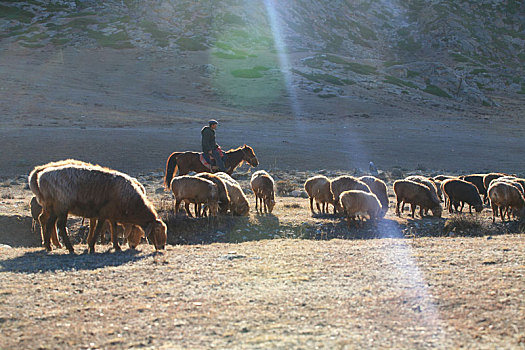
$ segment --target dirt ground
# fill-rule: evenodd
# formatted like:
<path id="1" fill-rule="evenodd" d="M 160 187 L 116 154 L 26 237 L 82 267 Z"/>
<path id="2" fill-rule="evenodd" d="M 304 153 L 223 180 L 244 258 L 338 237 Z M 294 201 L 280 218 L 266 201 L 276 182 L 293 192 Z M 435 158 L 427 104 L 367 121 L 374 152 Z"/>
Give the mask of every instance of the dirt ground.
<path id="1" fill-rule="evenodd" d="M 240 97 L 251 82 L 236 83 L 230 92 L 219 79 L 203 75 L 201 68 L 209 59 L 201 53 L 177 55 L 103 49 L 28 50 L 4 46 L 0 56 L 0 141 L 0 348 L 385 348 L 525 348 L 525 237 L 517 222 L 492 224 L 490 209 L 469 217 L 474 221 L 462 229 L 447 212 L 442 219 L 397 217 L 393 213 L 392 192 L 390 211 L 379 224 L 349 230 L 340 216 L 310 214 L 307 199 L 278 194 L 274 215 L 256 215 L 253 196 L 247 191 L 252 208 L 249 218 L 190 219 L 173 216 L 171 195 L 162 190 L 163 163 L 174 150 L 199 150 L 200 127 L 210 118 L 220 119 L 217 140 L 226 150 L 247 143 L 254 147 L 262 169 L 299 191 L 307 177 L 318 172 L 331 176 L 368 169 L 370 159 L 385 172 L 391 193 L 392 169 L 406 174 L 462 173 L 497 170 L 524 175 L 525 118 L 523 100 L 494 96 L 500 107 L 478 108 L 436 98 L 420 99 L 352 85 L 345 98 L 325 100 L 298 89 L 295 113 L 290 107 L 290 94 L 275 94 L 274 87 L 257 87 L 261 95 Z M 108 246 L 98 246 L 97 255 L 86 255 L 80 238 L 80 218 L 70 219 L 69 224 L 77 255 L 68 255 L 63 248 L 45 254 L 38 233 L 31 232 L 27 175 L 35 165 L 64 158 L 76 158 L 116 168 L 137 177 L 170 227 L 167 251 L 155 253 L 150 245 L 141 244 L 137 251 L 112 252 Z M 234 174 L 246 191 L 251 170 L 245 165 Z"/>

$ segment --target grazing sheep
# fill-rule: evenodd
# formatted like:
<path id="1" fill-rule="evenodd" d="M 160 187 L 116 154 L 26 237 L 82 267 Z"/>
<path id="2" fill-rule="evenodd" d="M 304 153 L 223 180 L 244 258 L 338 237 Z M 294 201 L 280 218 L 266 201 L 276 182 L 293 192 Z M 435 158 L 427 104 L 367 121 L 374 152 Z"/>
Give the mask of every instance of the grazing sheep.
<path id="1" fill-rule="evenodd" d="M 380 201 L 382 207 L 382 211 L 381 211 L 383 218 L 387 211 L 388 211 L 389 203 L 387 185 L 381 180 L 375 177 L 371 176 L 363 176 L 358 179 L 367 184 L 373 194 L 374 193 Z"/>
<path id="2" fill-rule="evenodd" d="M 218 176 L 224 181 L 228 191 L 230 198 L 230 211 L 233 215 L 240 216 L 245 216 L 249 214 L 249 203 L 242 189 L 236 180 L 235 180 L 229 175 L 223 172 L 219 172 L 214 174 Z"/>
<path id="3" fill-rule="evenodd" d="M 456 176 L 444 175 L 438 175 L 433 177 L 433 179 L 436 181 L 441 181 L 441 182 L 448 179 L 455 178 L 456 178 Z"/>
<path id="4" fill-rule="evenodd" d="M 349 190 L 341 193 L 340 198 L 340 204 L 347 216 L 347 224 L 350 229 L 350 222 L 353 220 L 357 228 L 356 216 L 361 216 L 368 215 L 371 221 L 374 221 L 376 218 L 381 217 L 382 207 L 380 202 L 375 194 L 359 190 Z"/>
<path id="5" fill-rule="evenodd" d="M 483 184 L 488 194 L 488 188 L 489 188 L 492 181 L 498 178 L 510 175 L 503 173 L 487 173 L 483 178 Z"/>
<path id="6" fill-rule="evenodd" d="M 496 213 L 497 213 L 499 208 L 501 220 L 505 221 L 505 214 L 507 214 L 510 221 L 509 207 L 516 210 L 519 217 L 523 217 L 525 214 L 525 199 L 516 186 L 506 182 L 500 181 L 495 181 L 488 187 L 488 195 L 493 213 L 493 222 L 495 222 Z"/>
<path id="7" fill-rule="evenodd" d="M 338 212 L 342 212 L 342 207 L 339 205 L 340 201 L 340 196 L 342 192 L 349 190 L 361 190 L 365 192 L 371 192 L 369 187 L 365 183 L 354 177 L 346 175 L 342 175 L 334 179 L 330 182 L 330 189 L 334 196 L 334 200 L 336 204 L 336 209 Z"/>
<path id="8" fill-rule="evenodd" d="M 483 196 L 483 202 L 487 202 L 487 190 L 484 185 L 483 180 L 485 175 L 488 175 L 486 174 L 471 174 L 469 175 L 459 176 L 459 179 L 469 182 L 475 185 L 479 193 L 479 194 Z"/>
<path id="9" fill-rule="evenodd" d="M 506 176 L 495 179 L 490 183 L 492 183 L 496 181 L 500 181 L 509 183 L 513 184 L 519 189 L 523 196 L 524 195 L 525 197 L 525 179 L 522 179 L 510 176 Z"/>
<path id="10" fill-rule="evenodd" d="M 442 208 L 439 200 L 433 191 L 426 185 L 408 180 L 396 180 L 393 186 L 396 197 L 396 215 L 400 216 L 399 204 L 402 202 L 411 204 L 412 216 L 414 219 L 416 206 L 420 205 L 420 216 L 423 217 L 423 211 L 426 209 L 430 209 L 434 217 L 441 217 Z"/>
<path id="11" fill-rule="evenodd" d="M 38 202 L 38 174 L 42 171 L 49 167 L 56 167 L 64 165 L 71 164 L 83 165 L 92 166 L 92 164 L 72 159 L 60 160 L 62 161 L 51 162 L 43 165 L 37 166 L 33 169 L 29 175 L 28 179 L 28 183 L 31 190 L 35 195 L 37 203 L 40 205 Z M 41 238 L 43 245 L 45 241 L 44 236 L 44 230 L 46 222 L 47 222 L 48 214 L 41 206 L 41 210 L 38 218 L 41 228 Z M 56 231 L 56 227 L 53 227 L 53 230 L 51 234 L 51 239 L 56 248 L 60 248 L 61 246 L 58 240 L 57 232 Z M 33 214 L 33 205 L 31 208 Z"/>
<path id="12" fill-rule="evenodd" d="M 80 162 L 54 167 L 48 167 L 38 172 L 36 185 L 30 175 L 30 186 L 43 208 L 43 212 L 47 212 L 48 216 L 44 230 L 44 243 L 46 250 L 51 250 L 50 243 L 50 235 L 55 223 L 67 249 L 73 254 L 74 250 L 67 235 L 66 223 L 68 214 L 98 219 L 95 231 L 89 242 L 88 252 L 93 253 L 95 249 L 95 243 L 105 221 L 109 220 L 113 223 L 117 222 L 137 225 L 141 227 L 150 241 L 154 244 L 156 249 L 163 249 L 167 241 L 166 226 L 159 218 L 153 206 L 146 197 L 143 188 L 137 184 L 137 180 L 119 172 L 98 166 L 93 166 Z M 118 243 L 114 241 L 114 246 L 118 247 Z M 42 224 L 42 213 L 40 219 Z"/>
<path id="13" fill-rule="evenodd" d="M 405 180 L 413 181 L 419 183 L 426 185 L 431 190 L 433 194 L 435 194 L 436 198 L 441 201 L 441 194 L 440 196 L 441 189 L 438 190 L 435 180 L 432 178 L 427 177 L 420 175 L 413 175 L 405 178 Z"/>
<path id="14" fill-rule="evenodd" d="M 263 212 L 271 213 L 273 209 L 275 204 L 274 183 L 273 179 L 265 170 L 260 170 L 253 173 L 251 179 L 250 184 L 256 198 L 256 210 L 258 210 L 258 204 L 260 200 L 260 208 L 261 214 Z M 262 206 L 264 201 L 264 207 Z"/>
<path id="15" fill-rule="evenodd" d="M 185 208 L 188 216 L 193 217 L 189 209 L 189 204 L 194 202 L 195 208 L 195 214 L 197 218 L 201 216 L 199 204 L 205 204 L 209 210 L 211 216 L 216 216 L 218 211 L 218 186 L 212 181 L 200 177 L 185 175 L 181 176 L 173 177 L 170 187 L 175 197 L 175 212 L 178 213 L 178 210 L 182 201 L 185 201 Z"/>
<path id="16" fill-rule="evenodd" d="M 458 207 L 461 203 L 460 213 L 461 213 L 465 203 L 469 203 L 469 213 L 474 205 L 476 212 L 481 212 L 483 208 L 483 204 L 477 188 L 473 183 L 459 179 L 448 179 L 443 182 L 443 188 L 445 195 L 448 200 L 448 207 L 449 213 L 453 213 L 453 205 L 456 211 L 458 211 Z"/>
<path id="17" fill-rule="evenodd" d="M 328 204 L 332 204 L 334 207 L 334 215 L 336 210 L 336 205 L 333 194 L 330 188 L 330 180 L 326 176 L 322 175 L 318 175 L 305 180 L 304 188 L 307 193 L 309 197 L 310 203 L 310 207 L 312 214 L 315 214 L 313 206 L 313 201 L 315 200 L 318 212 L 323 214 L 328 213 Z M 321 202 L 322 211 L 320 207 Z"/>
<path id="18" fill-rule="evenodd" d="M 219 213 L 225 214 L 229 211 L 230 200 L 227 188 L 224 182 L 221 178 L 214 174 L 210 173 L 199 173 L 195 175 L 195 176 L 209 180 L 213 182 L 217 185 L 218 189 L 219 207 Z"/>

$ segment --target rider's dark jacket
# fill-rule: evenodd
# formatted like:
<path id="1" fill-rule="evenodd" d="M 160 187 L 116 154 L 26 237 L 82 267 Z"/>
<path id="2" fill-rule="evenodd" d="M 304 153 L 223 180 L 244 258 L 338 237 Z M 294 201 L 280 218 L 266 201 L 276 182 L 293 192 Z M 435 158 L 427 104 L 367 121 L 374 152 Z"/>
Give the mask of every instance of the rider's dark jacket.
<path id="1" fill-rule="evenodd" d="M 215 131 L 209 126 L 204 126 L 201 131 L 202 139 L 202 150 L 206 155 L 209 151 L 213 150 L 218 147 L 215 140 Z"/>

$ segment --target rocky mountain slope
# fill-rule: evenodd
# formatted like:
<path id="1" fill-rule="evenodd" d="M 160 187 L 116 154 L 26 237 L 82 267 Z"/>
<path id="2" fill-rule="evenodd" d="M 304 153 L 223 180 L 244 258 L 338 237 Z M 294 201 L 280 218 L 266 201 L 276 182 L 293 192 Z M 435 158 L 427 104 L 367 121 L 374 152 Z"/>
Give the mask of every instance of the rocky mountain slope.
<path id="1" fill-rule="evenodd" d="M 525 94 L 525 3 L 518 0 L 465 0 L 460 2 L 451 0 L 365 0 L 320 2 L 311 0 L 277 1 L 205 0 L 127 1 L 49 1 L 31 0 L 27 1 L 5 1 L 0 4 L 0 42 L 32 48 L 53 47 L 80 47 L 85 48 L 108 47 L 124 50 L 134 48 L 181 53 L 207 50 L 211 56 L 210 64 L 202 68 L 205 74 L 216 74 L 219 69 L 229 69 L 232 79 L 276 80 L 276 72 L 284 75 L 279 83 L 284 86 L 292 82 L 294 87 L 316 93 L 320 99 L 352 96 L 352 85 L 418 98 L 438 98 L 481 106 L 491 106 L 495 103 L 491 96 L 498 94 Z"/>

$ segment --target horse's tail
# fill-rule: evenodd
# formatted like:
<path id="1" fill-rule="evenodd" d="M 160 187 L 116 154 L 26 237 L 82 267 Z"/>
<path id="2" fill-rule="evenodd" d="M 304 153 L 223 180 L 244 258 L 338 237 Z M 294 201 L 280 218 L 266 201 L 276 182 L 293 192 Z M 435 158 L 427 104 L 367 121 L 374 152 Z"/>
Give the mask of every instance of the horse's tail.
<path id="1" fill-rule="evenodd" d="M 166 164 L 166 169 L 165 173 L 164 182 L 165 188 L 169 190 L 171 181 L 173 177 L 177 170 L 177 161 L 176 159 L 179 154 L 178 152 L 173 152 L 169 157 Z"/>

